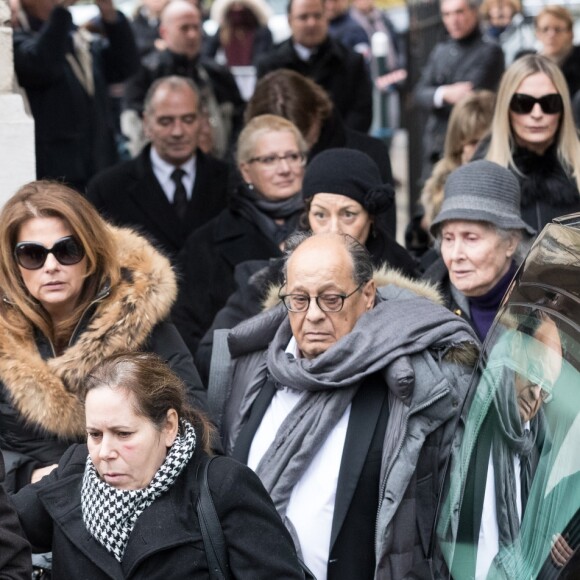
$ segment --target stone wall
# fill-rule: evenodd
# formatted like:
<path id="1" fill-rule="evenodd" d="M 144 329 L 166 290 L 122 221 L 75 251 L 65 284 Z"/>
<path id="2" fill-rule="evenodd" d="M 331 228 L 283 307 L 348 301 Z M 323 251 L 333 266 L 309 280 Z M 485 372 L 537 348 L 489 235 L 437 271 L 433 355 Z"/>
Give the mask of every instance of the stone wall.
<path id="1" fill-rule="evenodd" d="M 33 121 L 30 116 L 26 114 L 22 97 L 15 89 L 15 80 L 13 62 L 12 39 L 12 30 L 10 24 L 10 11 L 6 0 L 0 0 L 0 205 L 4 204 L 7 199 L 23 184 L 35 178 L 34 127 Z"/>

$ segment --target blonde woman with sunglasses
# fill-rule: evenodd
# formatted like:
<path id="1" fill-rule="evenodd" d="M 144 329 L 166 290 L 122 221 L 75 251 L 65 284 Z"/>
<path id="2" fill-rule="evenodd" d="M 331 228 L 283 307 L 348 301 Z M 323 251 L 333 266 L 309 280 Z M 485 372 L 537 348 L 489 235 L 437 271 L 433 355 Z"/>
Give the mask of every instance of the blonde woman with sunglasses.
<path id="1" fill-rule="evenodd" d="M 511 170 L 520 181 L 522 218 L 538 232 L 555 217 L 580 210 L 580 144 L 575 127 L 567 84 L 558 66 L 543 56 L 537 55 L 527 55 L 515 61 L 505 72 L 499 88 L 486 158 Z"/>
<path id="2" fill-rule="evenodd" d="M 102 220 L 95 209 L 79 194 L 58 182 L 38 181 L 23 186 L 6 204 L 0 214 L 0 431 L 0 449 L 6 464 L 8 491 L 13 492 L 51 472 L 70 443 L 83 440 L 85 435 L 84 414 L 80 399 L 90 369 L 106 357 L 121 351 L 153 351 L 169 364 L 187 385 L 189 402 L 203 407 L 205 394 L 190 354 L 175 328 L 166 321 L 177 291 L 176 279 L 168 260 L 156 251 L 151 244 L 132 230 L 115 228 Z"/>

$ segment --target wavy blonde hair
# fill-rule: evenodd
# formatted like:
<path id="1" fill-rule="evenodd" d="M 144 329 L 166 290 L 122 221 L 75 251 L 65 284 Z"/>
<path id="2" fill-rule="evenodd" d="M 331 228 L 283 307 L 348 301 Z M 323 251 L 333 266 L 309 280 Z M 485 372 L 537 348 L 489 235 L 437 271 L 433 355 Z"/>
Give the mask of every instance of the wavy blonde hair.
<path id="1" fill-rule="evenodd" d="M 35 181 L 22 186 L 5 205 L 0 214 L 0 287 L 2 294 L 0 305 L 0 314 L 9 330 L 18 333 L 26 331 L 26 327 L 31 325 L 38 328 L 57 345 L 62 345 L 68 340 L 83 312 L 94 298 L 101 283 L 107 278 L 113 286 L 120 280 L 120 270 L 117 255 L 109 229 L 94 207 L 80 194 L 61 183 L 49 181 Z M 58 218 L 64 222 L 84 247 L 87 265 L 83 287 L 77 306 L 68 318 L 54 325 L 49 314 L 29 292 L 24 283 L 13 253 L 21 227 L 24 223 L 33 218 Z M 4 316 L 8 310 L 16 307 L 25 318 Z"/>
<path id="2" fill-rule="evenodd" d="M 540 55 L 532 54 L 516 60 L 504 73 L 498 92 L 497 100 L 491 127 L 491 139 L 486 159 L 508 168 L 517 173 L 521 173 L 515 165 L 512 153 L 515 147 L 516 143 L 510 121 L 509 105 L 513 95 L 524 79 L 534 74 L 543 73 L 552 81 L 563 101 L 563 111 L 560 119 L 560 123 L 556 136 L 558 158 L 563 167 L 575 180 L 577 186 L 580 191 L 580 143 L 574 122 L 569 92 L 565 79 L 559 67 L 548 59 Z"/>

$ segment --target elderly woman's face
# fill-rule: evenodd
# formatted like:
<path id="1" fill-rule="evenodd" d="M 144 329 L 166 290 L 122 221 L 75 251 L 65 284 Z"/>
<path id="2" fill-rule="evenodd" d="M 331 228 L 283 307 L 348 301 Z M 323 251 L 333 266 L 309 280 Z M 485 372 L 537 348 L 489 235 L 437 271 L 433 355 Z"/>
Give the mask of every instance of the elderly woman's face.
<path id="1" fill-rule="evenodd" d="M 512 237 L 505 239 L 501 237 L 493 227 L 481 222 L 450 220 L 443 223 L 442 230 L 441 251 L 444 262 L 448 270 L 450 279 L 454 286 L 468 297 L 482 296 L 492 289 L 507 272 L 517 246 L 517 240 Z"/>
<path id="2" fill-rule="evenodd" d="M 560 123 L 561 113 L 550 114 L 545 112 L 537 101 L 529 113 L 515 113 L 510 109 L 509 115 L 516 142 L 521 146 L 540 155 L 553 143 Z M 528 95 L 537 99 L 549 95 L 558 94 L 557 89 L 548 76 L 543 73 L 535 73 L 525 78 L 514 93 Z"/>
<path id="3" fill-rule="evenodd" d="M 76 306 L 84 284 L 86 269 L 86 256 L 77 263 L 72 265 L 64 265 L 58 261 L 53 253 L 49 253 L 41 267 L 37 269 L 28 269 L 18 265 L 24 284 L 28 291 L 47 311 L 54 322 L 64 319 L 73 311 Z M 58 217 L 44 217 L 42 218 L 32 218 L 23 223 L 18 232 L 17 243 L 26 242 L 32 242 L 40 245 L 47 249 L 52 249 L 56 242 L 73 234 L 68 224 Z"/>
<path id="4" fill-rule="evenodd" d="M 261 134 L 256 141 L 252 156 L 249 161 L 241 164 L 240 169 L 245 182 L 253 186 L 257 192 L 267 199 L 273 201 L 282 201 L 301 191 L 304 172 L 304 158 L 293 133 L 289 131 L 273 131 Z"/>
<path id="5" fill-rule="evenodd" d="M 88 451 L 93 464 L 102 480 L 115 488 L 127 490 L 142 489 L 148 485 L 165 459 L 168 449 L 174 442 L 177 434 L 178 420 L 176 412 L 172 409 L 168 413 L 166 424 L 159 430 L 150 419 L 135 412 L 135 399 L 133 394 L 122 388 L 113 389 L 104 386 L 88 391 L 85 404 Z"/>
<path id="6" fill-rule="evenodd" d="M 328 193 L 319 193 L 313 196 L 308 216 L 309 226 L 315 234 L 324 233 L 338 233 L 347 234 L 355 238 L 362 244 L 366 244 L 372 223 L 372 218 L 360 203 L 344 195 Z"/>

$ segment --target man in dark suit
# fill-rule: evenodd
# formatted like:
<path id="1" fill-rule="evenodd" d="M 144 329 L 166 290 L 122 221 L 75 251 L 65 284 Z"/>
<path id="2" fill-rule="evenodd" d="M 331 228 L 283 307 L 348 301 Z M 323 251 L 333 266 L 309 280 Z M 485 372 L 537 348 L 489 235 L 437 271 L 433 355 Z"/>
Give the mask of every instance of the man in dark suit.
<path id="1" fill-rule="evenodd" d="M 199 120 L 199 96 L 191 79 L 173 76 L 158 80 L 152 86 L 145 100 L 144 125 L 146 135 L 151 141 L 135 159 L 106 170 L 95 177 L 88 186 L 87 197 L 107 219 L 117 224 L 136 227 L 149 235 L 166 252 L 173 256 L 181 249 L 189 234 L 218 214 L 227 205 L 228 181 L 228 165 L 198 150 Z"/>
<path id="2" fill-rule="evenodd" d="M 347 126 L 356 130 L 367 132 L 370 127 L 372 119 L 372 86 L 366 65 L 362 56 L 329 36 L 328 22 L 324 7 L 323 0 L 290 0 L 288 7 L 288 18 L 292 34 L 291 38 L 278 45 L 273 51 L 258 62 L 258 77 L 260 78 L 269 72 L 283 68 L 293 70 L 315 81 L 327 91 Z"/>
<path id="3" fill-rule="evenodd" d="M 225 452 L 250 465 L 261 478 L 309 568 L 318 579 L 371 580 L 378 577 L 401 579 L 426 555 L 449 445 L 467 391 L 471 368 L 465 356 L 476 339 L 470 328 L 450 311 L 413 292 L 424 292 L 417 286 L 383 285 L 379 291 L 368 252 L 352 237 L 339 234 L 302 235 L 285 243 L 290 253 L 284 268 L 284 285 L 275 291 L 282 303 L 241 324 L 224 336 L 217 330 L 209 385 L 213 415 L 219 423 Z"/>

